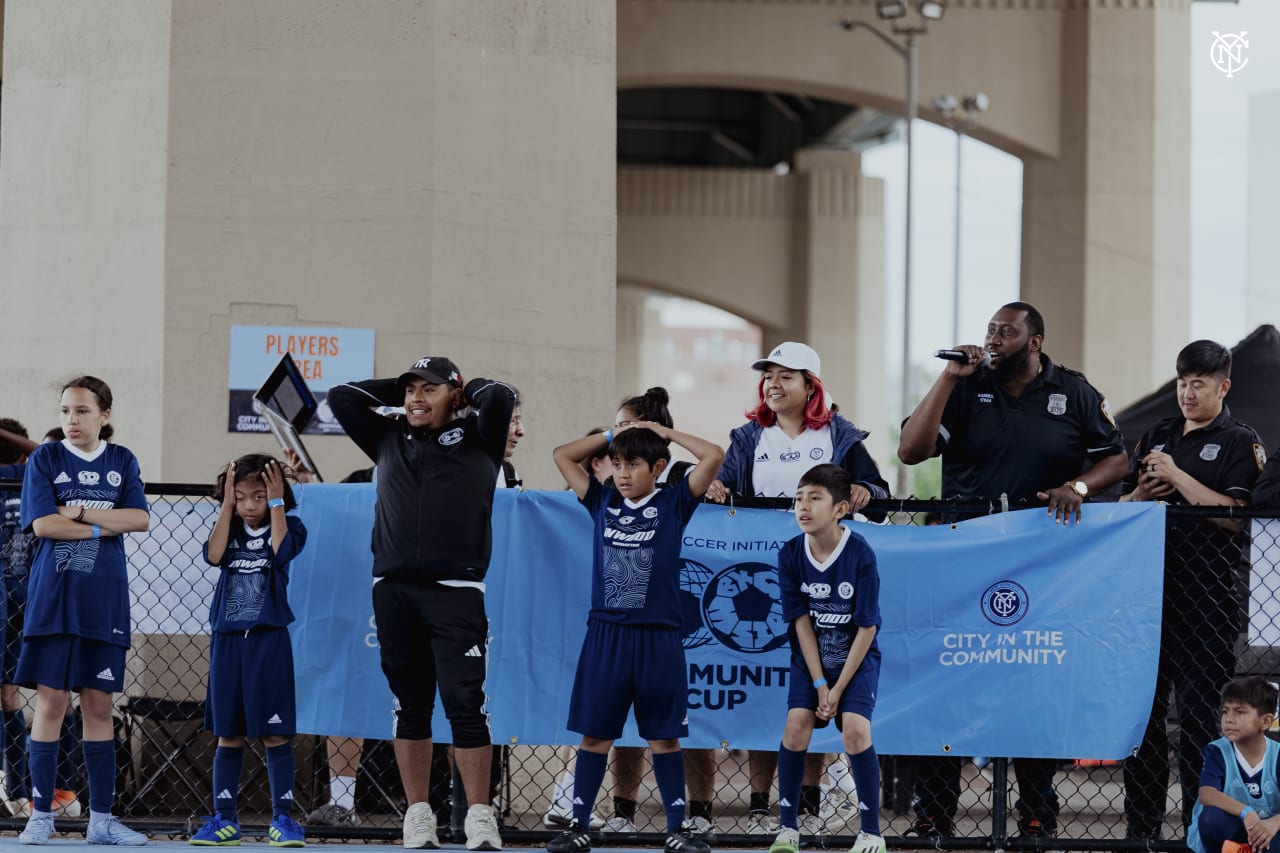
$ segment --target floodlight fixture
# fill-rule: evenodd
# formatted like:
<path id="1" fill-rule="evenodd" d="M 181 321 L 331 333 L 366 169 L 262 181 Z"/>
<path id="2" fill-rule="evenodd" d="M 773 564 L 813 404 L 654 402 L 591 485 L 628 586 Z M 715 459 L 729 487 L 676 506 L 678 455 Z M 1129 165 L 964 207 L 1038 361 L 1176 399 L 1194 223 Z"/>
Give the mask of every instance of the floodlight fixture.
<path id="1" fill-rule="evenodd" d="M 945 0 L 920 0 L 917 5 L 917 11 L 923 19 L 930 20 L 940 20 L 944 16 L 946 9 L 946 4 Z"/>
<path id="2" fill-rule="evenodd" d="M 907 13 L 907 5 L 905 0 L 877 0 L 876 5 L 876 15 L 883 20 L 895 20 L 905 17 Z"/>
<path id="3" fill-rule="evenodd" d="M 979 113 L 984 112 L 988 109 L 990 101 L 989 97 L 983 93 L 979 92 L 971 95 L 966 95 L 963 99 L 963 109 L 968 113 Z"/>

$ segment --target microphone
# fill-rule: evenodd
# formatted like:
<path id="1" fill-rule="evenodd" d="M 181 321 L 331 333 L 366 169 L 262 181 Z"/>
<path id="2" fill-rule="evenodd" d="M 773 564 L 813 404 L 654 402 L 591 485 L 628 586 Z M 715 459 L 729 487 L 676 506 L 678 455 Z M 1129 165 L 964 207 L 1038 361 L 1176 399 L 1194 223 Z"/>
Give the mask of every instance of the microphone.
<path id="1" fill-rule="evenodd" d="M 958 362 L 968 362 L 968 355 L 962 351 L 951 349 L 941 349 L 934 352 L 934 356 L 939 359 Z M 984 350 L 982 359 L 978 364 L 982 367 L 989 367 L 992 359 L 990 352 Z"/>

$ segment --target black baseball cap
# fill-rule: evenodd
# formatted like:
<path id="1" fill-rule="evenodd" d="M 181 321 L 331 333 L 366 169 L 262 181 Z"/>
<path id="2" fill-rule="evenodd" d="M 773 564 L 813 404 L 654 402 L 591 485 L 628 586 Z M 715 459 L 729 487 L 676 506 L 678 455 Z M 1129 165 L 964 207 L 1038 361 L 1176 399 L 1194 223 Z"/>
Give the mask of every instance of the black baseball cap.
<path id="1" fill-rule="evenodd" d="M 400 385 L 406 385 L 414 379 L 422 379 L 433 384 L 443 384 L 450 385 L 456 388 L 462 388 L 462 375 L 456 364 L 446 357 L 424 357 L 419 359 L 404 373 L 399 376 L 396 382 Z"/>

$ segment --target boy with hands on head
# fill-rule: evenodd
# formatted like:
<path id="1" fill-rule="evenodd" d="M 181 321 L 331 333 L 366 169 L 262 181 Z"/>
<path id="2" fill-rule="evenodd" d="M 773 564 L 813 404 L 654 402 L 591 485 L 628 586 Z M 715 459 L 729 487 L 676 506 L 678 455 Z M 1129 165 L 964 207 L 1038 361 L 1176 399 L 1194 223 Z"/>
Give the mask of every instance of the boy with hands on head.
<path id="1" fill-rule="evenodd" d="M 570 701 L 568 728 L 583 734 L 574 775 L 574 823 L 546 846 L 550 853 L 582 853 L 591 849 L 590 815 L 604 777 L 610 745 L 619 737 L 633 705 L 638 729 L 650 746 L 654 773 L 667 817 L 666 853 L 708 853 L 704 840 L 680 829 L 685 817 L 685 773 L 679 738 L 688 736 L 687 673 L 680 632 L 682 617 L 679 595 L 681 535 L 723 460 L 723 450 L 715 444 L 653 422 L 642 421 L 578 439 L 555 449 L 552 456 L 564 479 L 594 520 L 591 607 Z M 672 441 L 691 452 L 699 462 L 680 483 L 657 483 L 670 458 L 667 444 Z M 612 480 L 600 483 L 581 464 L 607 445 L 615 468 Z"/>

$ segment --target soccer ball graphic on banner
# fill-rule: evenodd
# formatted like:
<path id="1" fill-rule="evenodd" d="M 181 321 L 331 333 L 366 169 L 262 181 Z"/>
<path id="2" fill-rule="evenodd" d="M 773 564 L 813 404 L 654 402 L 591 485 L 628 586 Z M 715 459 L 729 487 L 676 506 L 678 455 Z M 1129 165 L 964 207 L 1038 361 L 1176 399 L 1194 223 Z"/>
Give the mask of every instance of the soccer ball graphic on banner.
<path id="1" fill-rule="evenodd" d="M 704 622 L 714 638 L 736 652 L 761 653 L 773 650 L 787 642 L 787 625 L 782 616 L 779 584 L 776 566 L 759 563 L 742 563 L 727 568 L 714 577 L 706 587 L 702 600 Z"/>
<path id="2" fill-rule="evenodd" d="M 706 566 L 695 561 L 684 559 L 679 581 L 679 598 L 682 616 L 681 631 L 682 645 L 685 650 L 697 648 L 712 642 L 713 638 L 703 621 L 702 614 L 704 593 L 713 576 L 713 571 Z"/>

